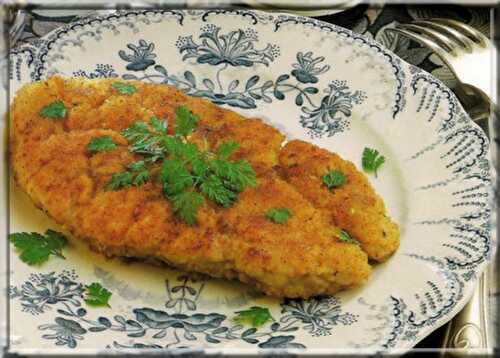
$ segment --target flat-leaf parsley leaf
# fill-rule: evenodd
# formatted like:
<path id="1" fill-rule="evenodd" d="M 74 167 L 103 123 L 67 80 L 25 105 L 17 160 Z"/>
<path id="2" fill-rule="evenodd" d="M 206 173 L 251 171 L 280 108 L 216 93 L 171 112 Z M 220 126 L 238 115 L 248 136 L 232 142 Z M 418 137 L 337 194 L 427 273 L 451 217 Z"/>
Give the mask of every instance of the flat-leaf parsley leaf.
<path id="1" fill-rule="evenodd" d="M 342 171 L 336 170 L 332 170 L 325 174 L 322 178 L 322 182 L 326 185 L 328 189 L 332 189 L 340 186 L 344 184 L 345 182 L 345 175 Z"/>
<path id="2" fill-rule="evenodd" d="M 30 233 L 25 232 L 9 234 L 9 239 L 20 252 L 20 259 L 29 265 L 35 265 L 40 264 L 48 260 L 50 255 L 54 255 L 64 259 L 61 250 L 67 243 L 67 239 L 63 234 L 49 229 L 43 235 L 34 232 Z"/>
<path id="3" fill-rule="evenodd" d="M 289 209 L 285 208 L 270 208 L 266 213 L 266 217 L 273 222 L 281 224 L 287 222 L 291 215 L 292 215 Z"/>
<path id="4" fill-rule="evenodd" d="M 383 165 L 385 161 L 385 157 L 380 154 L 377 149 L 365 148 L 362 155 L 362 167 L 364 171 L 368 173 L 373 171 L 376 177 L 377 175 L 377 170 Z"/>
<path id="5" fill-rule="evenodd" d="M 237 315 L 234 319 L 237 323 L 250 325 L 253 327 L 260 327 L 264 325 L 270 321 L 274 321 L 273 317 L 272 317 L 268 308 L 258 307 L 259 306 L 254 306 L 249 309 L 235 312 Z"/>
<path id="6" fill-rule="evenodd" d="M 136 87 L 129 83 L 119 82 L 114 82 L 112 85 L 113 88 L 117 90 L 120 94 L 130 95 L 136 92 Z"/>
<path id="7" fill-rule="evenodd" d="M 66 115 L 67 109 L 65 105 L 62 100 L 57 100 L 47 105 L 41 109 L 40 114 L 43 117 L 48 118 L 61 119 L 65 117 Z"/>
<path id="8" fill-rule="evenodd" d="M 96 137 L 93 137 L 87 145 L 86 150 L 92 153 L 93 153 L 101 151 L 107 151 L 112 150 L 116 148 L 116 144 L 113 141 L 112 137 L 108 135 L 104 136 Z"/>
<path id="9" fill-rule="evenodd" d="M 86 295 L 84 299 L 87 305 L 95 307 L 104 306 L 110 307 L 109 300 L 112 295 L 110 291 L 105 288 L 99 283 L 94 282 L 89 285 L 85 286 L 86 291 L 85 292 Z"/>

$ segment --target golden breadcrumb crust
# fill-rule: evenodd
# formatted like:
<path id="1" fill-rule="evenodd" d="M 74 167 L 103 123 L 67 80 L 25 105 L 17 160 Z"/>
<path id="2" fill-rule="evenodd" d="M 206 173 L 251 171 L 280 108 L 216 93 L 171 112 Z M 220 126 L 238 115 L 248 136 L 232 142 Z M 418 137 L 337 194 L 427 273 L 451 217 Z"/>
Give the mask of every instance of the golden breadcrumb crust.
<path id="1" fill-rule="evenodd" d="M 381 219 L 386 214 L 382 200 L 376 195 L 366 179 L 352 164 L 336 157 L 318 161 L 318 168 L 305 163 L 315 159 L 314 146 L 298 148 L 291 143 L 281 150 L 284 137 L 278 130 L 257 119 L 249 119 L 199 98 L 189 97 L 171 86 L 132 81 L 137 91 L 130 95 L 122 95 L 112 88 L 113 79 L 88 80 L 53 77 L 46 81 L 29 84 L 18 91 L 11 109 L 11 160 L 17 182 L 41 209 L 70 231 L 74 237 L 88 242 L 92 248 L 106 255 L 157 259 L 179 268 L 242 281 L 252 285 L 270 295 L 280 297 L 308 297 L 320 294 L 329 294 L 364 283 L 372 270 L 367 257 L 383 260 L 397 248 L 397 226 Z M 188 226 L 174 215 L 169 201 L 163 197 L 160 185 L 153 181 L 140 186 L 111 191 L 103 190 L 113 173 L 122 171 L 129 162 L 139 158 L 127 151 L 127 141 L 119 133 L 137 119 L 147 121 L 153 116 L 166 119 L 172 131 L 175 107 L 183 104 L 200 117 L 196 131 L 189 140 L 200 144 L 204 137 L 212 149 L 223 141 L 235 140 L 240 146 L 230 159 L 247 158 L 258 175 L 258 185 L 241 193 L 232 208 L 220 208 L 207 200 L 199 210 L 195 227 Z M 308 179 L 331 163 L 348 170 L 349 186 L 343 197 L 351 197 L 350 204 L 338 203 L 337 193 L 323 192 L 320 182 Z M 117 145 L 117 149 L 91 154 L 85 149 L 92 137 L 110 135 Z M 62 100 L 68 110 L 65 119 L 41 118 L 40 109 L 56 100 Z M 287 207 L 293 214 L 285 224 L 276 224 L 266 218 L 265 211 L 275 207 Z M 349 226 L 340 219 L 348 204 L 355 209 L 373 206 L 372 215 L 358 221 L 347 215 Z M 348 230 L 362 242 L 362 247 L 338 240 L 339 227 Z M 373 232 L 386 227 L 386 241 L 374 236 Z M 353 187 L 359 185 L 358 191 L 367 193 L 355 197 Z"/>

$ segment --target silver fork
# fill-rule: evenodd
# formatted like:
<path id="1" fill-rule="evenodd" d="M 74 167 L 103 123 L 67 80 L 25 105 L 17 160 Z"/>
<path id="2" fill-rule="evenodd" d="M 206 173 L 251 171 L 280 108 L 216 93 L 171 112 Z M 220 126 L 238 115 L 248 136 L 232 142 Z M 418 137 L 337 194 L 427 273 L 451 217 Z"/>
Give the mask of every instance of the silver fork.
<path id="1" fill-rule="evenodd" d="M 401 24 L 387 30 L 414 40 L 431 50 L 441 58 L 455 76 L 457 81 L 453 90 L 472 120 L 479 124 L 489 137 L 493 130 L 493 120 L 498 112 L 490 100 L 495 93 L 493 83 L 495 77 L 491 69 L 494 62 L 495 51 L 489 39 L 476 29 L 455 20 L 438 18 L 440 19 L 417 20 L 407 24 Z M 462 349 L 456 353 L 463 354 L 463 349 L 473 349 L 486 350 L 491 348 L 488 335 L 488 297 L 489 291 L 487 270 L 480 278 L 470 301 L 464 308 L 447 326 L 442 348 Z"/>

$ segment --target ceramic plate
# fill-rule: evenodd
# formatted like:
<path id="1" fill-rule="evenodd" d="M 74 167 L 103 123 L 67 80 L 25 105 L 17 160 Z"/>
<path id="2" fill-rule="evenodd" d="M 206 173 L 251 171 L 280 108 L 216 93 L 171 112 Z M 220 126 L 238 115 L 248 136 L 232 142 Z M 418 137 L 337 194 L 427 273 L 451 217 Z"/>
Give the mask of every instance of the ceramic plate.
<path id="1" fill-rule="evenodd" d="M 388 158 L 379 174 L 368 178 L 384 199 L 390 214 L 401 227 L 401 248 L 389 261 L 376 267 L 367 285 L 329 297 L 280 301 L 255 294 L 242 284 L 212 279 L 200 280 L 181 272 L 144 264 L 107 260 L 75 242 L 63 252 L 67 259 L 53 258 L 37 269 L 20 262 L 16 253 L 11 251 L 10 317 L 12 352 L 31 352 L 37 349 L 53 352 L 149 348 L 187 348 L 226 352 L 256 352 L 263 349 L 307 349 L 311 352 L 364 348 L 370 350 L 408 349 L 451 318 L 463 307 L 491 253 L 490 228 L 491 181 L 488 140 L 470 120 L 450 90 L 432 76 L 404 62 L 373 41 L 336 26 L 303 17 L 247 11 L 213 10 L 209 11 L 156 11 L 124 12 L 79 21 L 47 35 L 38 47 L 25 47 L 12 52 L 11 93 L 22 85 L 57 73 L 88 78 L 113 77 L 171 84 L 194 96 L 203 97 L 247 116 L 260 117 L 286 134 L 288 139 L 299 138 L 336 152 L 359 165 L 364 147 L 376 148 Z M 60 230 L 11 181 L 10 232 Z M 91 309 L 83 302 L 83 285 L 97 281 L 112 291 L 111 308 Z M 235 312 L 255 306 L 268 308 L 274 320 L 256 330 L 234 322 Z"/>

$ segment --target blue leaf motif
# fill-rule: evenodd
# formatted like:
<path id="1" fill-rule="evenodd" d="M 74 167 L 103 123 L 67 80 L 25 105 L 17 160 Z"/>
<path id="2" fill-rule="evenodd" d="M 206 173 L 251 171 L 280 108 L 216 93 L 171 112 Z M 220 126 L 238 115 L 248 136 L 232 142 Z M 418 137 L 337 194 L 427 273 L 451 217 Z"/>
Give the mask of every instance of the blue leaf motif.
<path id="1" fill-rule="evenodd" d="M 265 342 L 259 344 L 258 346 L 262 348 L 286 348 L 299 349 L 306 348 L 305 346 L 299 343 L 296 343 L 292 342 L 295 338 L 296 337 L 292 335 L 290 336 L 275 336 L 270 338 Z"/>
<path id="2" fill-rule="evenodd" d="M 257 75 L 253 75 L 255 76 L 250 77 L 245 86 L 245 90 L 248 90 L 257 84 L 260 79 L 261 78 Z M 272 80 L 271 82 L 271 87 L 272 85 Z"/>
<path id="3" fill-rule="evenodd" d="M 196 87 L 196 81 L 195 77 L 191 71 L 185 71 L 184 74 L 184 76 L 189 83 L 194 87 Z M 181 286 L 176 286 L 179 287 L 183 287 Z M 175 291 L 174 291 L 172 292 L 177 292 Z"/>
<path id="4" fill-rule="evenodd" d="M 99 323 L 104 326 L 108 328 L 112 326 L 111 322 L 108 318 L 104 317 L 99 317 L 98 320 Z"/>

